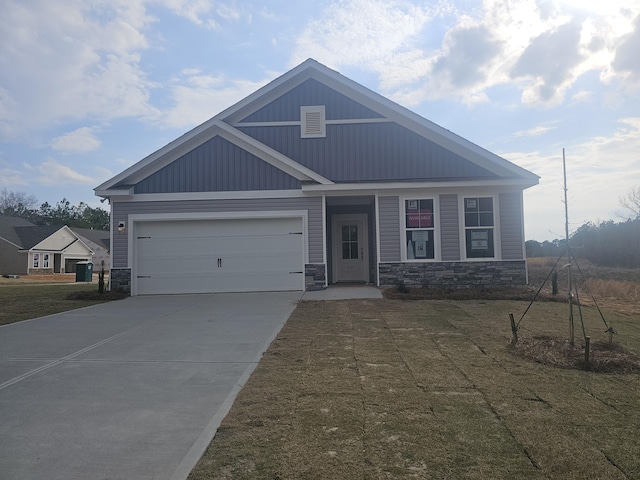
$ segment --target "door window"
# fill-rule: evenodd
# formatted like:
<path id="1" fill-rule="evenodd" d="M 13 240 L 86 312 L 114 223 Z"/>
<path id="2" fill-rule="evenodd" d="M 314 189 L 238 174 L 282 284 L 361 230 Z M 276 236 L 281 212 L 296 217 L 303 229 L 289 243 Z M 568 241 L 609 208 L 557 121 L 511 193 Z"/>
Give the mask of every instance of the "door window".
<path id="1" fill-rule="evenodd" d="M 359 259 L 358 250 L 358 230 L 357 225 L 343 225 L 342 228 L 341 239 L 342 237 L 342 259 L 348 260 L 349 259 Z"/>

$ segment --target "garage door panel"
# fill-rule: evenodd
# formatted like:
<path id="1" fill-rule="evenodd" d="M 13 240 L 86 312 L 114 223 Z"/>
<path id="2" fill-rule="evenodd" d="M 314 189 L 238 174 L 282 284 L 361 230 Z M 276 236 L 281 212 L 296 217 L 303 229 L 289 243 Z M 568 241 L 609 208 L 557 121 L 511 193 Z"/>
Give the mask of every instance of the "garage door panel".
<path id="1" fill-rule="evenodd" d="M 136 226 L 135 280 L 138 294 L 228 292 L 245 291 L 302 290 L 304 283 L 303 270 L 304 266 L 302 224 L 302 218 L 275 218 L 277 219 L 143 222 Z"/>

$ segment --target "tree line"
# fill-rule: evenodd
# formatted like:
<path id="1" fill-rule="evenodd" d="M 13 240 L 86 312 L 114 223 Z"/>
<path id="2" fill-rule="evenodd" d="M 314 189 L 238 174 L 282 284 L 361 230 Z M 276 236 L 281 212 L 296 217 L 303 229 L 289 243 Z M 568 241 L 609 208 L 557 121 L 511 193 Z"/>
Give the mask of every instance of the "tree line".
<path id="1" fill-rule="evenodd" d="M 586 259 L 597 265 L 615 267 L 640 268 L 640 187 L 633 187 L 626 196 L 620 198 L 620 205 L 631 212 L 627 219 L 617 222 L 610 220 L 597 224 L 588 222 L 581 226 L 570 236 L 569 244 L 575 256 Z M 532 240 L 526 241 L 526 251 L 527 257 L 558 257 L 566 252 L 566 239 L 557 239 L 552 241 L 539 242 Z"/>
<path id="2" fill-rule="evenodd" d="M 597 225 L 590 222 L 584 224 L 571 235 L 569 243 L 573 253 L 577 257 L 586 259 L 597 265 L 613 267 L 640 268 L 640 218 L 617 222 L 610 220 Z M 566 239 L 557 239 L 552 241 L 538 242 L 532 239 L 526 242 L 526 251 L 527 257 L 559 257 L 566 252 Z"/>
<path id="3" fill-rule="evenodd" d="M 83 202 L 73 206 L 65 197 L 53 206 L 46 202 L 39 205 L 36 197 L 22 192 L 15 192 L 4 189 L 0 193 L 0 213 L 6 215 L 25 219 L 36 225 L 66 225 L 70 227 L 94 229 L 99 230 L 110 230 L 110 213 L 102 208 L 93 208 Z"/>

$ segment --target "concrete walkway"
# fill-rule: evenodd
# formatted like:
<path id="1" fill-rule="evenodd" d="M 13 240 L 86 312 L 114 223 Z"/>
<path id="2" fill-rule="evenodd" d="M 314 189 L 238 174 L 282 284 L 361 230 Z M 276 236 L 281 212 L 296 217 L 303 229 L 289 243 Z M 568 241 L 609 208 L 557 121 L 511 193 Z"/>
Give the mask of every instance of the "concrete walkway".
<path id="1" fill-rule="evenodd" d="M 0 327 L 0 478 L 14 480 L 101 480 L 184 479 L 206 448 L 241 387 L 252 372 L 263 353 L 291 313 L 303 292 L 162 296 L 136 297 Z"/>

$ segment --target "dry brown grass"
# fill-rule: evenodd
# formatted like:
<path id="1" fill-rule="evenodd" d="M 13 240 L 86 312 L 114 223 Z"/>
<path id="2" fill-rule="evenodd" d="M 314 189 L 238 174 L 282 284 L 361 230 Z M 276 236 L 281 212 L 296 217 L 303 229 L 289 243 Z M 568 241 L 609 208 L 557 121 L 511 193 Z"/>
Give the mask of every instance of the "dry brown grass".
<path id="1" fill-rule="evenodd" d="M 640 439 L 636 433 L 640 418 L 640 386 L 638 373 L 605 375 L 583 370 L 559 368 L 514 356 L 508 346 L 511 337 L 508 315 L 512 311 L 518 319 L 528 302 L 481 300 L 418 300 L 409 302 L 387 299 L 300 303 L 237 398 L 204 457 L 190 475 L 190 479 L 425 479 L 585 479 L 619 479 L 640 478 Z M 563 338 L 567 328 L 565 304 L 545 302 L 535 304 L 521 324 L 520 334 L 522 341 L 540 334 Z M 640 317 L 612 314 L 611 321 L 617 326 L 619 343 L 634 352 L 640 351 Z M 595 310 L 584 306 L 586 328 L 595 343 L 608 341 Z"/>
<path id="2" fill-rule="evenodd" d="M 592 294 L 597 298 L 604 299 L 609 298 L 627 300 L 631 302 L 636 302 L 640 301 L 640 283 L 628 281 L 610 280 L 594 278 L 587 278 L 583 284 L 583 290 Z"/>

